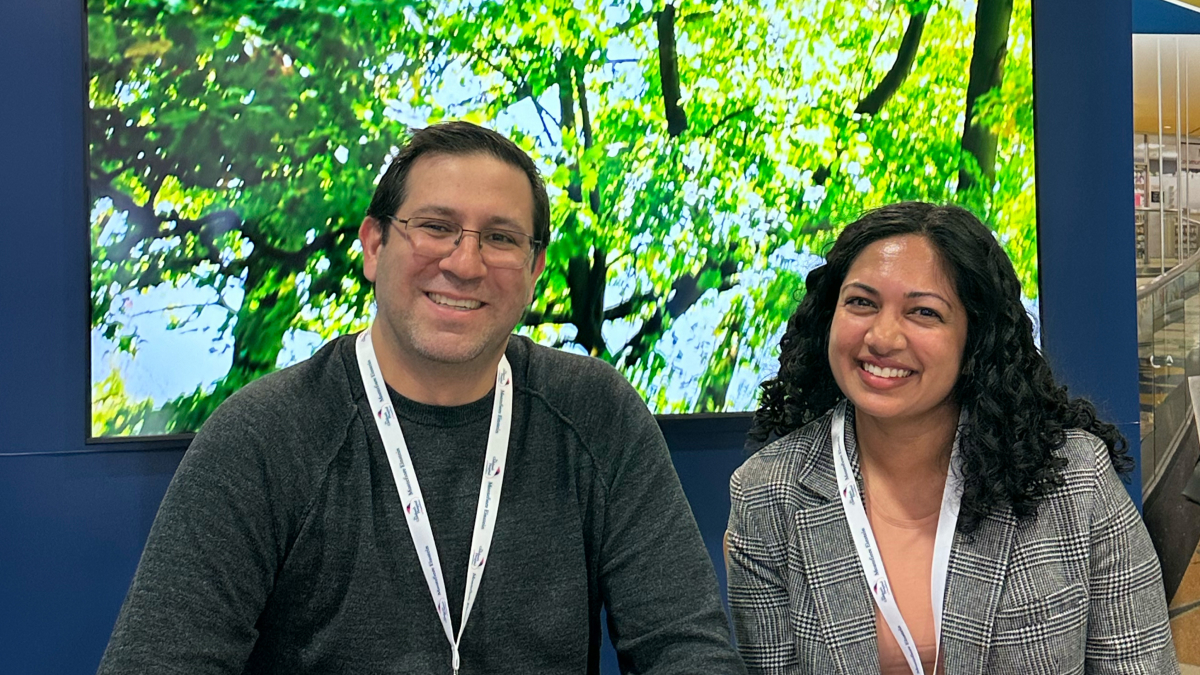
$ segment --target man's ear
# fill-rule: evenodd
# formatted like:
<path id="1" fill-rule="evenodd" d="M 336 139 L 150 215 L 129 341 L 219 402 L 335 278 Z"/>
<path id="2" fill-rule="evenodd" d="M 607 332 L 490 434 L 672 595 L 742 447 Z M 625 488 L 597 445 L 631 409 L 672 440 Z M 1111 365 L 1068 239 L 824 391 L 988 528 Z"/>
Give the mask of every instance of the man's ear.
<path id="1" fill-rule="evenodd" d="M 380 222 L 371 216 L 366 216 L 359 227 L 359 238 L 361 242 L 363 251 L 363 272 L 365 277 L 373 283 L 376 281 L 377 265 L 380 249 L 383 245 L 383 231 Z"/>
<path id="2" fill-rule="evenodd" d="M 537 282 L 545 268 L 546 262 L 546 250 L 543 248 L 538 251 L 535 257 L 532 270 L 532 278 L 530 288 L 530 293 L 526 303 L 527 306 L 531 304 L 537 287 Z"/>

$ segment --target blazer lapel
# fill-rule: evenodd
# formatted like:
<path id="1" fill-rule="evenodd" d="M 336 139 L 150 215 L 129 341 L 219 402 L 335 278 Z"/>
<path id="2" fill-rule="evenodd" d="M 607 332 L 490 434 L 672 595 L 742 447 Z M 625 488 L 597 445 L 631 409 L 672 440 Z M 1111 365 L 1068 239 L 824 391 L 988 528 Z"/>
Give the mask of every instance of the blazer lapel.
<path id="1" fill-rule="evenodd" d="M 1008 508 L 1000 513 L 988 516 L 970 538 L 956 533 L 952 547 L 944 603 L 942 645 L 945 673 L 955 675 L 982 675 L 985 671 L 995 616 L 1007 574 L 1016 523 Z"/>
<path id="2" fill-rule="evenodd" d="M 838 670 L 839 675 L 876 675 L 879 671 L 878 652 L 875 629 L 875 609 L 837 491 L 827 419 L 816 442 L 809 470 L 802 473 L 801 484 L 816 497 L 811 505 L 796 511 L 795 530 L 804 576 L 816 606 L 820 634 Z M 853 423 L 848 419 L 847 444 L 857 475 L 858 463 L 857 452 L 853 451 Z"/>

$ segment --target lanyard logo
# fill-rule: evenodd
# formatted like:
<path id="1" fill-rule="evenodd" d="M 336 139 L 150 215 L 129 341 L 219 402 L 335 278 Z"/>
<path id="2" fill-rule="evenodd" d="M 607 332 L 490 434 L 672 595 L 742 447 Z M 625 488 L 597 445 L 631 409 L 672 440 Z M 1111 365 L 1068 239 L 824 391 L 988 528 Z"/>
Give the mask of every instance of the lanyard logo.
<path id="1" fill-rule="evenodd" d="M 423 509 L 419 499 L 412 499 L 405 508 L 405 510 L 409 517 L 411 519 L 415 522 L 419 522 Z"/>
<path id="2" fill-rule="evenodd" d="M 856 502 L 858 493 L 856 486 L 853 484 L 847 484 L 842 491 L 842 495 L 850 504 L 854 504 Z"/>
<path id="3" fill-rule="evenodd" d="M 485 469 L 485 474 L 489 477 L 496 477 L 500 475 L 501 471 L 500 461 L 498 457 L 492 457 Z"/>
<path id="4" fill-rule="evenodd" d="M 874 586 L 874 591 L 881 600 L 883 602 L 888 602 L 890 590 L 885 579 L 878 579 Z"/>
<path id="5" fill-rule="evenodd" d="M 390 427 L 393 419 L 392 412 L 390 406 L 386 406 L 377 413 L 377 416 L 383 425 Z"/>
<path id="6" fill-rule="evenodd" d="M 472 558 L 472 564 L 476 567 L 483 567 L 486 561 L 486 558 L 484 548 L 480 545 L 477 549 Z"/>

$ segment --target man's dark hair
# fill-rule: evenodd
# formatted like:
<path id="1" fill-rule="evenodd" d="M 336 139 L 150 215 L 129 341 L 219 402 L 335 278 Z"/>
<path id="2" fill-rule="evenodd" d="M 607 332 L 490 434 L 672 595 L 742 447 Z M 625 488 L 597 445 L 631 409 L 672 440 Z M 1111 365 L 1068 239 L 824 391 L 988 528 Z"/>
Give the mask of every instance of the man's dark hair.
<path id="1" fill-rule="evenodd" d="M 1019 522 L 1034 518 L 1040 499 L 1061 483 L 1064 461 L 1055 454 L 1066 441 L 1066 430 L 1076 428 L 1093 433 L 1106 444 L 1113 466 L 1124 473 L 1134 465 L 1127 453 L 1127 443 L 1115 426 L 1099 419 L 1093 405 L 1084 399 L 1068 397 L 1066 387 L 1058 383 L 1034 342 L 1030 317 L 1021 302 L 1021 287 L 1010 260 L 993 235 L 974 215 L 960 207 L 911 202 L 889 205 L 869 212 L 845 228 L 827 254 L 826 264 L 808 273 L 804 297 L 789 321 L 781 343 L 778 374 L 762 384 L 762 398 L 749 435 L 758 442 L 785 435 L 822 416 L 844 397 L 833 377 L 828 356 L 829 333 L 841 287 L 853 262 L 870 244 L 891 237 L 914 235 L 925 238 L 936 250 L 966 312 L 968 326 L 960 373 L 950 396 L 969 414 L 959 436 L 964 485 L 959 528 L 969 534 L 989 515 L 1009 506 Z"/>
<path id="2" fill-rule="evenodd" d="M 536 250 L 544 249 L 548 243 L 550 234 L 549 200 L 544 183 L 536 166 L 528 154 L 506 137 L 494 131 L 468 122 L 454 121 L 434 125 L 415 131 L 408 142 L 393 160 L 378 185 L 367 212 L 368 216 L 374 218 L 382 230 L 383 240 L 386 244 L 388 234 L 387 219 L 393 217 L 406 198 L 406 180 L 412 166 L 418 158 L 424 155 L 456 155 L 486 154 L 523 171 L 530 182 L 533 200 L 533 235 Z"/>

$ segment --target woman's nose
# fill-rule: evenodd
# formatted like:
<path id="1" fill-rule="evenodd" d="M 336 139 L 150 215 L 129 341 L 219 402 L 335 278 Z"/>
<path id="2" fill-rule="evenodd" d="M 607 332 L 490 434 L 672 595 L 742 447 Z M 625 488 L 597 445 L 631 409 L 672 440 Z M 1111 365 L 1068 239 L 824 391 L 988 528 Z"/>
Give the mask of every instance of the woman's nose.
<path id="1" fill-rule="evenodd" d="M 900 318 L 893 316 L 887 312 L 880 312 L 875 318 L 865 336 L 865 343 L 872 352 L 878 354 L 887 354 L 903 349 L 905 345 L 905 338 Z"/>

